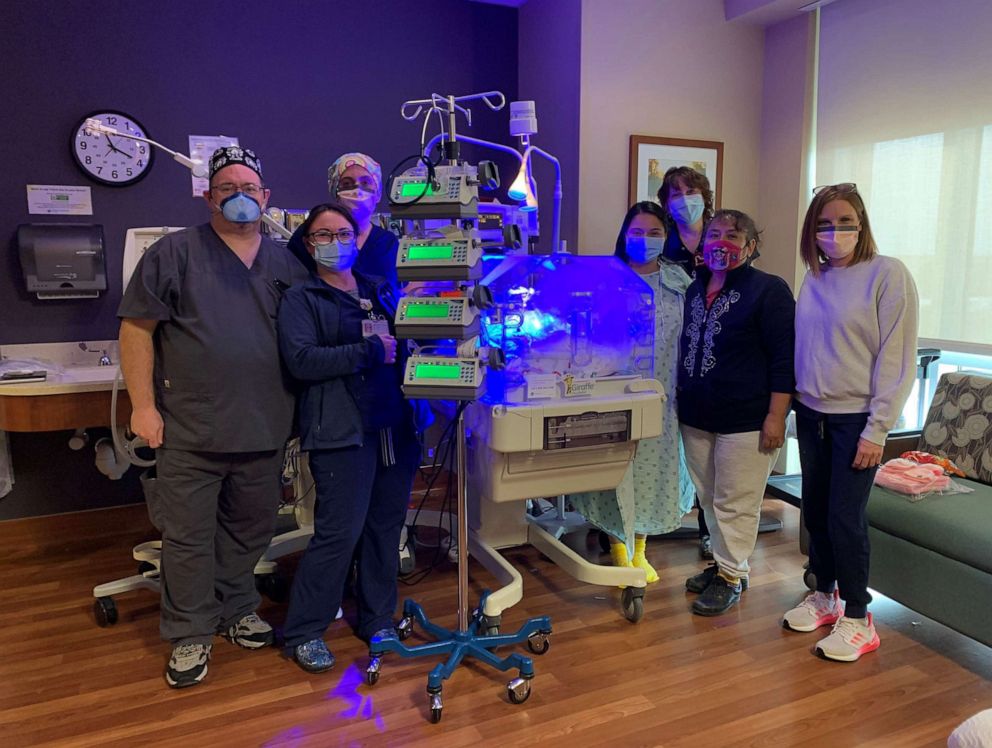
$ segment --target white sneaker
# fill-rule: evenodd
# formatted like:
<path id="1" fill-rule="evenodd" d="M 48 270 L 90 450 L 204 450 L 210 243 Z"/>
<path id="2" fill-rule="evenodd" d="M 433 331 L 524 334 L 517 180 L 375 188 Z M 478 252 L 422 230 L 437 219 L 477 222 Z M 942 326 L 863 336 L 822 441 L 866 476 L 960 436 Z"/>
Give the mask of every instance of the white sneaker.
<path id="1" fill-rule="evenodd" d="M 826 659 L 847 662 L 853 662 L 859 659 L 861 655 L 874 651 L 880 646 L 880 641 L 873 623 L 872 613 L 868 613 L 865 619 L 842 617 L 838 619 L 833 628 L 832 633 L 816 644 L 816 653 Z"/>
<path id="2" fill-rule="evenodd" d="M 814 592 L 809 594 L 799 605 L 786 612 L 783 618 L 782 625 L 787 629 L 799 632 L 810 632 L 822 626 L 833 625 L 843 614 L 837 589 L 832 593 Z"/>

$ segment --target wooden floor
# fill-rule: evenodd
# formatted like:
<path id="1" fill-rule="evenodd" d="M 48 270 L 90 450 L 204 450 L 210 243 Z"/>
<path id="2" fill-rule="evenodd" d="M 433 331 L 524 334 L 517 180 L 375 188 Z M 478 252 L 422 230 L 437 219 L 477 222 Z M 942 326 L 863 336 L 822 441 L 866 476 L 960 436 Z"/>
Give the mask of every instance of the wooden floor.
<path id="1" fill-rule="evenodd" d="M 651 540 L 648 553 L 663 579 L 649 588 L 643 621 L 634 625 L 620 617 L 617 591 L 576 583 L 529 547 L 507 553 L 525 578 L 525 600 L 504 615 L 504 631 L 515 627 L 528 615 L 551 614 L 555 628 L 550 652 L 537 659 L 532 697 L 523 705 L 510 705 L 505 696 L 506 675 L 473 664 L 460 668 L 445 685 L 443 720 L 429 724 L 424 682 L 433 661 L 387 658 L 377 687 L 364 685 L 365 649 L 341 620 L 327 638 L 339 661 L 332 673 L 312 677 L 271 649 L 252 653 L 218 641 L 206 682 L 188 691 L 168 690 L 161 676 L 169 648 L 157 638 L 157 600 L 140 590 L 119 599 L 120 621 L 114 628 L 98 629 L 91 611 L 93 584 L 134 573 L 129 551 L 134 542 L 154 537 L 140 506 L 0 523 L 0 745 L 151 746 L 495 745 L 642 746 L 943 746 L 952 727 L 978 710 L 992 707 L 991 651 L 882 598 L 874 606 L 883 647 L 857 664 L 826 663 L 810 655 L 817 634 L 795 634 L 779 628 L 780 614 L 803 595 L 795 508 L 766 500 L 766 512 L 783 517 L 785 530 L 760 536 L 749 592 L 731 613 L 711 620 L 690 615 L 683 580 L 700 567 L 692 540 Z M 456 570 L 447 563 L 414 588 L 401 588 L 401 596 L 413 596 L 444 626 L 454 623 Z M 265 601 L 261 613 L 280 625 L 285 608 Z M 492 581 L 473 562 L 472 579 L 475 589 Z M 599 554 L 593 539 L 581 542 L 588 555 Z"/>

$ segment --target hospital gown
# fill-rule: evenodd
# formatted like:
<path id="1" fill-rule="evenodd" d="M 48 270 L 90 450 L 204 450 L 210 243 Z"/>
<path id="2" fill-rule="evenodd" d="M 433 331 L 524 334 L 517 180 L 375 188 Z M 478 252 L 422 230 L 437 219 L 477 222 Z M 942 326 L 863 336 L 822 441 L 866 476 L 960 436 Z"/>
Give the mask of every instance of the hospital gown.
<path id="1" fill-rule="evenodd" d="M 663 402 L 663 431 L 659 437 L 639 440 L 635 458 L 617 489 L 584 493 L 570 496 L 573 507 L 589 521 L 606 532 L 624 541 L 632 551 L 633 534 L 659 535 L 674 531 L 680 527 L 682 518 L 693 506 L 694 488 L 687 470 L 679 434 L 676 401 L 677 362 L 685 296 L 690 280 L 681 268 L 671 263 L 662 262 L 658 272 L 641 276 L 653 289 L 655 296 L 655 340 L 654 377 L 662 383 L 667 397 Z"/>

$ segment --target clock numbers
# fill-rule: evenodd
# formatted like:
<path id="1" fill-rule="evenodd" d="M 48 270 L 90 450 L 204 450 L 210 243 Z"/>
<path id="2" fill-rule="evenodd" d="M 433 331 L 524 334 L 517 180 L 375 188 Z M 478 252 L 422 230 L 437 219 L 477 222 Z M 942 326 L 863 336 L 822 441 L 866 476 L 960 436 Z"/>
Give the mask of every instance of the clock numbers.
<path id="1" fill-rule="evenodd" d="M 103 184 L 114 186 L 124 186 L 136 182 L 147 173 L 153 162 L 153 153 L 146 143 L 126 136 L 146 137 L 144 129 L 134 118 L 122 113 L 105 110 L 88 115 L 81 120 L 73 132 L 71 145 L 74 158 L 79 167 L 91 178 Z M 117 130 L 116 134 L 86 131 L 85 122 L 89 117 Z"/>

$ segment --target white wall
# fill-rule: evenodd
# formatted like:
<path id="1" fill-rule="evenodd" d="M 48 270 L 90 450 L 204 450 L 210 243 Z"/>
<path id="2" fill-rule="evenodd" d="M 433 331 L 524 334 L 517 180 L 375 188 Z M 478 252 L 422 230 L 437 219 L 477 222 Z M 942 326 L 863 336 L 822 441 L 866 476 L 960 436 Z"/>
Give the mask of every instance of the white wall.
<path id="1" fill-rule="evenodd" d="M 723 0 L 582 0 L 579 192 L 579 251 L 584 252 L 612 252 L 619 225 L 627 206 L 629 135 L 636 134 L 722 141 L 724 145 L 723 205 L 755 214 L 758 208 L 758 168 L 760 147 L 764 32 L 760 27 L 725 22 Z"/>
<path id="2" fill-rule="evenodd" d="M 797 250 L 802 221 L 811 198 L 808 156 L 815 123 L 814 115 L 815 69 L 813 61 L 815 42 L 815 14 L 804 14 L 766 28 L 765 38 L 764 79 L 761 113 L 762 121 L 760 154 L 758 223 L 763 230 L 763 245 L 759 267 L 786 280 L 797 292 L 804 272 Z"/>

